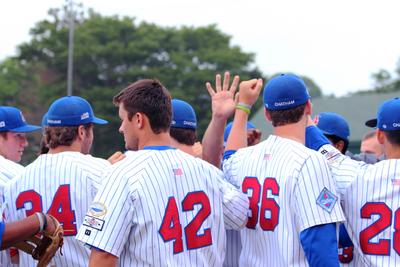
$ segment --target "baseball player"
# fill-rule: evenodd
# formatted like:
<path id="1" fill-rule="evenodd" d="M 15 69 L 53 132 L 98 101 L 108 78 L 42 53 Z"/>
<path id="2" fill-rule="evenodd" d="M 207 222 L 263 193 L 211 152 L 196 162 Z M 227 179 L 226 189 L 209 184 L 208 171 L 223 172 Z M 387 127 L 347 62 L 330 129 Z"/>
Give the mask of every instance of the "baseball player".
<path id="1" fill-rule="evenodd" d="M 124 136 L 126 147 L 131 150 L 140 149 L 131 154 L 113 169 L 106 178 L 108 182 L 99 190 L 79 232 L 77 238 L 92 247 L 90 266 L 115 266 L 119 261 L 119 266 L 221 266 L 224 258 L 225 250 L 225 227 L 238 229 L 246 224 L 248 201 L 247 197 L 231 185 L 223 180 L 222 172 L 208 163 L 171 147 L 170 142 L 169 129 L 171 122 L 171 101 L 169 92 L 162 84 L 154 80 L 140 80 L 130 85 L 114 97 L 114 101 L 119 107 L 119 115 L 122 121 L 120 131 Z"/>
<path id="2" fill-rule="evenodd" d="M 344 117 L 336 113 L 330 112 L 321 112 L 314 120 L 317 124 L 317 126 L 334 147 L 338 149 L 341 153 L 350 156 L 355 156 L 347 150 L 349 142 L 350 133 L 350 129 L 348 124 Z M 339 261 L 343 264 L 348 264 L 353 263 L 353 258 L 354 246 L 343 223 L 339 225 L 339 237 L 338 241 L 339 249 Z M 309 146 L 307 142 L 305 146 Z"/>
<path id="3" fill-rule="evenodd" d="M 21 159 L 24 149 L 28 144 L 26 137 L 26 133 L 39 130 L 42 127 L 28 124 L 27 123 L 21 111 L 15 107 L 1 106 L 0 109 L 0 183 L 4 185 L 10 180 L 19 174 L 23 169 L 22 165 L 17 164 Z"/>
<path id="4" fill-rule="evenodd" d="M 171 142 L 172 142 L 171 146 L 177 148 L 193 156 L 201 158 L 201 144 L 198 142 L 196 142 L 197 137 L 196 136 L 197 123 L 196 114 L 192 106 L 188 103 L 182 100 L 176 99 L 172 99 L 172 119 L 170 129 L 170 134 L 172 138 Z"/>
<path id="5" fill-rule="evenodd" d="M 399 156 L 400 146 L 400 99 L 396 98 L 384 102 L 379 108 L 376 119 L 366 122 L 369 126 L 376 127 L 378 141 L 382 145 L 387 159 L 374 164 L 367 164 L 363 162 L 353 160 L 343 155 L 331 145 L 317 127 L 311 126 L 307 128 L 307 138 L 312 148 L 319 151 L 328 161 L 335 179 L 338 190 L 341 196 L 342 205 L 347 218 L 346 227 L 358 253 L 354 259 L 356 266 L 397 266 L 400 261 L 400 244 L 398 232 L 400 228 L 399 196 L 400 192 L 399 172 L 400 168 Z"/>
<path id="6" fill-rule="evenodd" d="M 49 148 L 49 153 L 41 155 L 32 163 L 26 167 L 19 179 L 11 181 L 5 193 L 7 204 L 6 211 L 10 220 L 14 221 L 22 219 L 36 212 L 44 212 L 52 215 L 63 225 L 65 240 L 64 238 L 63 256 L 57 254 L 53 260 L 56 266 L 87 266 L 90 250 L 75 239 L 79 227 L 84 221 L 84 216 L 101 182 L 101 176 L 110 165 L 108 161 L 88 155 L 93 141 L 93 124 L 104 124 L 108 122 L 94 116 L 92 108 L 85 99 L 75 96 L 68 96 L 55 100 L 49 108 L 47 115 L 47 125 L 45 129 L 46 142 Z M 36 262 L 28 254 L 20 253 L 20 266 L 36 266 Z"/>
<path id="7" fill-rule="evenodd" d="M 257 145 L 245 148 L 246 144 L 246 123 L 252 105 L 257 99 L 262 86 L 262 79 L 246 81 L 240 84 L 239 101 L 237 105 L 232 129 L 228 139 L 223 166 L 225 178 L 248 195 L 250 202 L 249 219 L 245 229 L 241 231 L 242 249 L 240 260 L 240 266 L 339 266 L 337 250 L 336 223 L 344 220 L 333 181 L 326 161 L 317 153 L 305 147 L 305 128 L 307 124 L 307 115 L 311 113 L 311 105 L 309 94 L 303 81 L 295 75 L 283 74 L 271 79 L 264 88 L 265 115 L 268 120 L 272 121 L 274 132 L 268 139 Z"/>

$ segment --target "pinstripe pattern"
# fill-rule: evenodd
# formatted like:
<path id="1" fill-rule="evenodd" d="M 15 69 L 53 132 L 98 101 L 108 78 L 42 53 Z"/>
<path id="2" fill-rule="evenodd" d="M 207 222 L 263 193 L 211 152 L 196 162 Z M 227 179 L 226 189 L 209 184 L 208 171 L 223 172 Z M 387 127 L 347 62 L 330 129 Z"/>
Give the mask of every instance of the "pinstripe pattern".
<path id="1" fill-rule="evenodd" d="M 4 158 L 4 157 L 0 155 L 0 183 L 1 197 L 0 201 L 3 201 L 3 192 L 4 188 L 9 182 L 11 179 L 16 178 L 21 174 L 24 169 L 24 167 L 14 162 Z M 11 263 L 9 254 L 9 250 L 5 250 L 0 252 L 0 266 L 18 266 Z M 4 205 L 2 204 L 1 214 L 3 214 L 3 207 Z M 4 216 L 0 216 L 0 220 L 2 221 Z M 7 218 L 5 221 L 7 222 Z"/>
<path id="2" fill-rule="evenodd" d="M 41 155 L 31 164 L 27 166 L 19 179 L 10 182 L 6 195 L 8 205 L 7 210 L 10 220 L 15 221 L 26 217 L 25 209 L 29 210 L 32 206 L 27 202 L 23 209 L 16 210 L 16 199 L 20 193 L 29 190 L 34 190 L 41 195 L 43 211 L 47 212 L 51 205 L 56 192 L 60 185 L 69 185 L 70 191 L 71 207 L 75 215 L 75 223 L 78 229 L 81 224 L 91 202 L 101 182 L 101 177 L 110 165 L 106 160 L 95 158 L 89 155 L 84 155 L 78 152 L 61 152 L 63 153 Z M 63 256 L 57 253 L 53 261 L 58 266 L 87 266 L 89 257 L 89 249 L 86 248 L 72 236 L 64 237 Z M 21 266 L 36 266 L 36 261 L 33 260 L 31 256 L 24 253 L 20 253 L 20 262 Z"/>
<path id="3" fill-rule="evenodd" d="M 395 211 L 399 209 L 400 205 L 400 160 L 393 159 L 381 161 L 373 165 L 353 160 L 343 155 L 333 147 L 329 145 L 325 145 L 320 150 L 328 161 L 337 184 L 337 189 L 341 196 L 343 209 L 347 218 L 346 227 L 355 247 L 354 254 L 354 266 L 400 266 L 400 256 L 393 248 L 395 240 L 393 235 L 394 229 Z M 365 218 L 361 219 L 361 208 L 367 203 L 376 202 L 385 203 L 392 211 L 392 220 L 390 225 L 370 240 L 371 243 L 376 243 L 384 239 L 390 240 L 390 251 L 388 256 L 380 255 L 369 255 L 362 253 L 360 246 L 360 232 L 368 227 L 380 218 L 379 214 L 369 219 Z"/>
<path id="4" fill-rule="evenodd" d="M 315 203 L 320 193 L 325 187 L 335 194 L 335 187 L 326 162 L 317 152 L 308 149 L 301 144 L 291 140 L 271 135 L 267 140 L 257 145 L 239 150 L 223 163 L 225 178 L 236 186 L 241 187 L 245 177 L 256 177 L 262 186 L 265 178 L 275 178 L 279 187 L 279 196 L 275 196 L 268 192 L 268 198 L 273 198 L 279 206 L 279 214 L 278 223 L 274 231 L 264 231 L 260 228 L 259 219 L 255 229 L 246 228 L 241 231 L 242 249 L 240 257 L 240 266 L 309 266 L 300 244 L 299 233 L 303 230 L 316 225 L 321 224 L 343 221 L 344 217 L 339 204 L 335 204 L 330 214 Z M 268 213 L 259 215 L 268 218 Z"/>
<path id="5" fill-rule="evenodd" d="M 19 175 L 24 169 L 24 167 L 14 162 L 4 158 L 4 157 L 0 155 L 0 184 L 6 185 L 11 179 Z"/>
<path id="6" fill-rule="evenodd" d="M 132 153 L 116 167 L 107 179 L 107 183 L 99 191 L 95 198 L 94 202 L 104 203 L 108 212 L 99 219 L 104 219 L 104 228 L 100 231 L 84 225 L 80 228 L 77 239 L 115 255 L 120 258 L 119 262 L 120 266 L 221 266 L 224 258 L 226 240 L 224 222 L 227 228 L 237 229 L 245 225 L 248 206 L 247 197 L 222 179 L 222 172 L 213 166 L 176 149 L 169 149 L 164 151 L 144 150 Z M 182 202 L 187 194 L 196 191 L 204 191 L 208 197 L 211 208 L 210 216 L 202 223 L 197 235 L 202 235 L 205 229 L 211 229 L 212 245 L 191 250 L 187 249 L 184 230 L 182 231 L 183 247 L 183 253 L 173 254 L 173 241 L 164 242 L 159 232 L 169 198 L 174 197 L 178 206 L 180 223 L 183 229 L 189 224 L 198 213 L 200 208 L 197 204 L 193 211 L 182 211 Z M 179 174 L 174 173 L 172 169 L 180 169 Z M 84 233 L 90 231 L 89 235 Z"/>
<path id="7" fill-rule="evenodd" d="M 232 267 L 239 266 L 239 258 L 242 248 L 242 246 L 240 236 L 240 232 L 235 230 L 227 230 L 226 233 L 227 239 L 226 254 L 225 259 L 223 265 L 225 267 Z"/>

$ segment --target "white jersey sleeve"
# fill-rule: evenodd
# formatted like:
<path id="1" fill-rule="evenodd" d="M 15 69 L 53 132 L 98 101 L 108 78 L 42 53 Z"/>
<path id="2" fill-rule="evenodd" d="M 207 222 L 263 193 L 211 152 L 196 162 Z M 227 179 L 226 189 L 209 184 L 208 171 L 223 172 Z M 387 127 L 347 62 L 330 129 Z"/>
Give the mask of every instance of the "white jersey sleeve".
<path id="1" fill-rule="evenodd" d="M 135 198 L 135 194 L 131 194 L 129 179 L 124 176 L 118 176 L 118 173 L 111 173 L 106 179 L 106 181 L 98 192 L 91 205 L 81 227 L 78 232 L 77 239 L 92 246 L 110 253 L 119 257 L 129 236 L 133 213 L 133 207 Z M 118 196 L 116 197 L 109 197 L 111 196 Z"/>
<path id="2" fill-rule="evenodd" d="M 316 153 L 312 153 L 301 168 L 297 181 L 294 188 L 294 209 L 299 221 L 300 231 L 309 228 L 313 226 L 327 223 L 344 221 L 344 216 L 340 204 L 339 198 L 336 192 L 335 185 L 330 171 L 326 161 L 321 156 Z"/>
<path id="3" fill-rule="evenodd" d="M 4 157 L 0 155 L 0 184 L 6 185 L 4 184 L 6 184 L 12 179 L 18 176 L 24 171 L 24 167 L 14 162 L 4 158 Z"/>
<path id="4" fill-rule="evenodd" d="M 223 206 L 224 220 L 226 228 L 232 230 L 238 230 L 242 228 L 246 225 L 247 221 L 247 211 L 249 207 L 249 202 L 248 197 L 232 185 L 218 177 L 219 182 L 220 190 L 223 196 Z"/>

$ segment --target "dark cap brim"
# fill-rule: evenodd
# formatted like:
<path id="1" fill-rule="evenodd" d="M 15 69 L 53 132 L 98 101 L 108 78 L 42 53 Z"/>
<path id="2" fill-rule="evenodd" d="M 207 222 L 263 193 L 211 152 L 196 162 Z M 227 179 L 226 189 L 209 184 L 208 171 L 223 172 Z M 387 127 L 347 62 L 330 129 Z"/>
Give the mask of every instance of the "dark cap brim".
<path id="1" fill-rule="evenodd" d="M 377 119 L 372 119 L 367 121 L 366 120 L 365 125 L 369 127 L 374 128 L 377 126 Z"/>

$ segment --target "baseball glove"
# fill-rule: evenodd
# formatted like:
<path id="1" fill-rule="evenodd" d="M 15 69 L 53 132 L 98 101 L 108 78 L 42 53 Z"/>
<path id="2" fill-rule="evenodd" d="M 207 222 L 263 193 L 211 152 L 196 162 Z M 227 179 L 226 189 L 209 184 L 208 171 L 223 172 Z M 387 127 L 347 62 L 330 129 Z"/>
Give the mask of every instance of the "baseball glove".
<path id="1" fill-rule="evenodd" d="M 55 226 L 55 230 L 52 234 L 44 232 L 33 236 L 24 241 L 16 243 L 14 246 L 19 249 L 29 254 L 31 254 L 34 259 L 38 261 L 37 267 L 42 267 L 47 266 L 56 253 L 59 248 L 62 256 L 62 252 L 61 250 L 63 243 L 63 228 L 54 216 L 48 215 L 53 221 Z"/>

